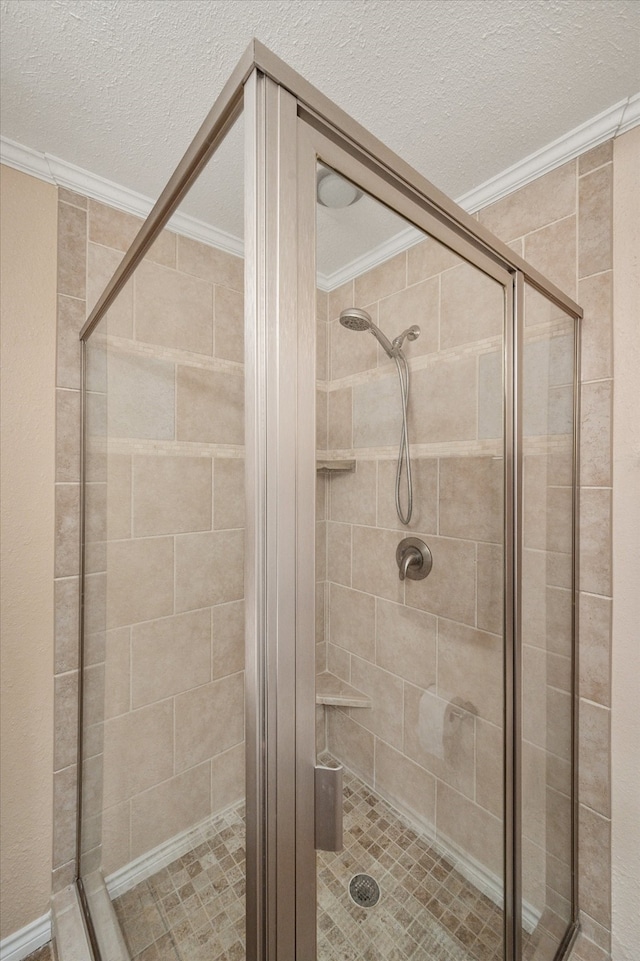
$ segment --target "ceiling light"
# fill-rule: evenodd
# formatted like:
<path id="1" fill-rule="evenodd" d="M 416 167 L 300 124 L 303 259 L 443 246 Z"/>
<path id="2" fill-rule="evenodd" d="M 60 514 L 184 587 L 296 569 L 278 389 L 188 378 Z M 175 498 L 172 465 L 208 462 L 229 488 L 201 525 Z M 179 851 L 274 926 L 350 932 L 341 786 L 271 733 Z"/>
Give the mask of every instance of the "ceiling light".
<path id="1" fill-rule="evenodd" d="M 335 209 L 347 207 L 357 202 L 362 196 L 362 192 L 353 184 L 332 170 L 320 169 L 317 179 L 317 199 L 320 204 L 326 207 Z"/>

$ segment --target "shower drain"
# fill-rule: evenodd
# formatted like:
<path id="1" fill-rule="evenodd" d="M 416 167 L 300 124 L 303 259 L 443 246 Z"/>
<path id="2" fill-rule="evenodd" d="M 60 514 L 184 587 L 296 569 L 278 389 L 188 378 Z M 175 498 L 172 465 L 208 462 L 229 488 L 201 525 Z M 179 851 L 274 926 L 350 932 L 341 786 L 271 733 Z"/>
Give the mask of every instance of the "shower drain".
<path id="1" fill-rule="evenodd" d="M 349 895 L 356 905 L 367 908 L 376 905 L 380 899 L 380 888 L 375 879 L 366 874 L 358 874 L 353 877 L 349 884 Z"/>

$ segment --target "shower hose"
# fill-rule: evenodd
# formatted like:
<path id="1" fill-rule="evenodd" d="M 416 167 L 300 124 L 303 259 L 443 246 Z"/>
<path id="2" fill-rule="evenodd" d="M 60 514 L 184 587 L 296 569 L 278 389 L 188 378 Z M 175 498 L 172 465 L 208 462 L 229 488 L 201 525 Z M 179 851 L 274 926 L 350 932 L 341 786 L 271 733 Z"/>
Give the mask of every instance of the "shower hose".
<path id="1" fill-rule="evenodd" d="M 398 349 L 393 355 L 397 368 L 400 385 L 402 413 L 402 427 L 397 466 L 396 478 L 395 501 L 398 516 L 402 524 L 408 525 L 411 519 L 413 500 L 411 465 L 408 430 L 408 419 L 407 414 L 409 390 L 409 366 L 402 350 Z M 402 510 L 401 493 L 403 466 L 405 470 L 407 502 L 406 511 Z"/>

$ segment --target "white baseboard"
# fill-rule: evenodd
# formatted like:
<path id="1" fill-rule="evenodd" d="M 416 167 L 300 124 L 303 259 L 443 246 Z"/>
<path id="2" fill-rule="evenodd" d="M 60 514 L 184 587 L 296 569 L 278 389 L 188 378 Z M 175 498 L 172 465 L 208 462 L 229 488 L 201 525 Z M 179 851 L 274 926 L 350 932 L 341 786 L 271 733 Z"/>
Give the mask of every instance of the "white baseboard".
<path id="1" fill-rule="evenodd" d="M 196 847 L 207 835 L 213 821 L 238 807 L 243 801 L 238 801 L 224 809 L 213 814 L 195 826 L 175 836 L 106 877 L 105 882 L 110 898 L 115 899 L 159 871 L 178 858 L 183 856 Z"/>
<path id="2" fill-rule="evenodd" d="M 39 948 L 47 944 L 52 939 L 52 931 L 51 914 L 47 914 L 32 922 L 0 942 L 0 961 L 20 961 Z"/>

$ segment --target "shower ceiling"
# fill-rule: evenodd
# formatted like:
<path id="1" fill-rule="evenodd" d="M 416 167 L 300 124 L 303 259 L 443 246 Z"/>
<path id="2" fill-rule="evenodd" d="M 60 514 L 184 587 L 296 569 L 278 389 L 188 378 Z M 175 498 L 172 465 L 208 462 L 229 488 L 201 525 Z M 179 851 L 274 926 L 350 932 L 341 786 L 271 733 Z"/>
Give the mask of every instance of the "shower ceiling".
<path id="1" fill-rule="evenodd" d="M 1 54 L 3 99 L 2 135 L 24 146 L 47 153 L 151 198 L 156 198 L 251 37 L 255 35 L 451 197 L 460 196 L 640 89 L 638 50 L 640 6 L 635 0 L 398 0 L 263 0 L 259 3 L 228 0 L 145 0 L 144 4 L 110 0 L 3 0 Z M 375 248 L 404 227 L 396 218 L 364 199 L 344 211 L 321 208 L 319 230 L 330 241 L 320 246 L 332 255 L 319 268 L 327 276 L 367 252 L 356 240 Z M 182 210 L 239 239 L 243 231 L 237 143 L 218 163 L 216 171 L 187 200 Z"/>

